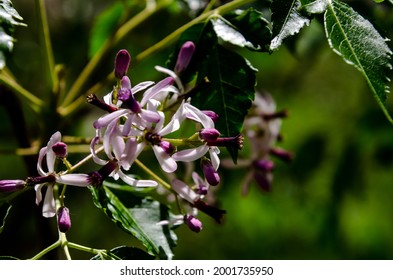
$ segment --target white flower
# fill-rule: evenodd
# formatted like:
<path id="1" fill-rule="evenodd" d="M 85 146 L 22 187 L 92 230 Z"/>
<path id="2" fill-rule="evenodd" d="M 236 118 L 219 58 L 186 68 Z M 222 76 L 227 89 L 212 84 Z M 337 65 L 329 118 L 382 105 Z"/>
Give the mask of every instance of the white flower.
<path id="1" fill-rule="evenodd" d="M 46 147 L 44 147 L 40 150 L 37 165 L 37 171 L 41 177 L 33 178 L 32 180 L 39 183 L 35 185 L 36 197 L 36 204 L 38 205 L 42 200 L 42 195 L 41 190 L 46 184 L 47 188 L 43 205 L 43 216 L 48 218 L 56 215 L 55 203 L 53 193 L 53 188 L 55 183 L 77 186 L 83 187 L 90 185 L 91 182 L 88 174 L 56 174 L 54 169 L 55 165 L 56 155 L 52 148 L 55 144 L 61 141 L 61 132 L 57 132 L 52 135 Z M 45 156 L 46 160 L 46 163 L 48 170 L 47 172 L 43 171 L 42 164 Z"/>

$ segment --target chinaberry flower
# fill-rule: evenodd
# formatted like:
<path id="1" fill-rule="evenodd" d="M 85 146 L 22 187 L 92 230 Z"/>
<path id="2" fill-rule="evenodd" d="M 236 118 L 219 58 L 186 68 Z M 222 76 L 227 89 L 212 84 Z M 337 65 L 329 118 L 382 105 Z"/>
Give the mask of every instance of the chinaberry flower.
<path id="1" fill-rule="evenodd" d="M 56 132 L 51 137 L 46 147 L 40 149 L 37 165 L 37 170 L 39 174 L 39 177 L 29 178 L 28 181 L 29 184 L 35 184 L 36 198 L 36 204 L 38 205 L 42 200 L 42 187 L 47 186 L 43 207 L 43 217 L 52 217 L 56 214 L 55 207 L 55 203 L 53 193 L 53 188 L 55 183 L 84 187 L 90 185 L 91 181 L 87 174 L 67 174 L 55 173 L 55 162 L 57 155 L 56 150 L 60 147 L 61 154 L 62 156 L 66 154 L 65 148 L 61 141 L 61 132 Z M 49 171 L 44 171 L 43 166 L 43 161 L 46 157 L 46 165 Z"/>
<path id="2" fill-rule="evenodd" d="M 193 190 L 186 184 L 182 181 L 178 179 L 174 179 L 171 185 L 173 190 L 183 199 L 190 203 L 191 206 L 203 212 L 213 218 L 216 222 L 221 223 L 223 215 L 227 212 L 208 204 L 202 200 L 202 197 Z"/>

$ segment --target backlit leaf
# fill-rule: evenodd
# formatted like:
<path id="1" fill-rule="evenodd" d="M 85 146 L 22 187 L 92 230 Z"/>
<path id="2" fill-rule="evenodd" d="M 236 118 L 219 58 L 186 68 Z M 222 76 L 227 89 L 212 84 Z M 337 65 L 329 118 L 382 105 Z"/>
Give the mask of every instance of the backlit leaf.
<path id="1" fill-rule="evenodd" d="M 285 39 L 298 33 L 305 25 L 309 25 L 310 21 L 311 20 L 298 12 L 298 8 L 301 6 L 299 0 L 273 0 L 271 7 L 272 13 L 273 38 L 270 45 L 270 50 L 273 51 L 279 48 L 282 44 Z"/>
<path id="2" fill-rule="evenodd" d="M 23 19 L 13 7 L 11 0 L 0 0 L 0 69 L 4 68 L 6 64 L 6 58 L 13 49 L 15 39 L 13 37 L 14 32 L 14 28 L 16 25 L 20 25 L 24 26 L 26 24 L 22 23 Z"/>
<path id="3" fill-rule="evenodd" d="M 327 9 L 325 15 L 325 31 L 331 48 L 347 62 L 360 71 L 365 78 L 376 99 L 389 121 L 393 123 L 393 121 L 385 105 L 388 91 L 387 83 L 389 79 L 387 77 L 387 71 L 392 69 L 391 60 L 392 53 L 387 44 L 385 39 L 381 36 L 371 23 L 346 4 L 338 1 L 333 1 L 329 0 Z"/>

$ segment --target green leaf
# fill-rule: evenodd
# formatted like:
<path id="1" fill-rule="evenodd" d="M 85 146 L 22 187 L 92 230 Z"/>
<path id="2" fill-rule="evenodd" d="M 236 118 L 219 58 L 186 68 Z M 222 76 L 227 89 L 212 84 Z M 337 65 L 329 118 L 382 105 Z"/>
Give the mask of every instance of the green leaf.
<path id="1" fill-rule="evenodd" d="M 250 49 L 257 51 L 268 51 L 269 45 L 272 38 L 272 33 L 268 21 L 264 18 L 262 13 L 258 11 L 253 8 L 249 8 L 248 10 L 235 12 L 225 15 L 225 19 L 231 23 L 244 37 L 245 39 L 253 45 Z"/>
<path id="2" fill-rule="evenodd" d="M 148 253 L 163 259 L 173 259 L 173 254 L 172 249 L 176 244 L 176 234 L 166 226 L 156 225 L 159 221 L 168 219 L 169 215 L 169 209 L 158 202 L 148 198 L 141 198 L 133 195 L 128 192 L 125 193 L 124 198 L 120 199 L 120 197 L 111 191 L 107 187 L 103 186 L 102 188 L 91 188 L 95 205 L 99 208 L 113 221 L 121 228 L 128 233 L 132 235 L 142 242 Z"/>
<path id="3" fill-rule="evenodd" d="M 96 19 L 92 28 L 89 44 L 89 49 L 88 53 L 90 57 L 94 56 L 94 55 L 102 46 L 106 41 L 109 38 L 113 35 L 117 27 L 118 27 L 119 21 L 124 10 L 124 4 L 121 2 L 116 2 L 109 8 L 103 11 Z"/>
<path id="4" fill-rule="evenodd" d="M 391 60 L 392 53 L 385 40 L 378 32 L 369 21 L 365 19 L 345 3 L 334 1 L 328 1 L 328 7 L 325 14 L 325 29 L 330 47 L 348 63 L 352 65 L 362 73 L 375 97 L 389 121 L 393 124 L 393 121 L 385 105 L 387 94 L 389 90 L 386 84 L 388 80 L 387 75 L 387 71 L 392 69 Z"/>
<path id="5" fill-rule="evenodd" d="M 15 39 L 13 38 L 14 30 L 14 26 L 20 25 L 25 27 L 25 24 L 21 22 L 23 19 L 13 7 L 11 0 L 0 0 L 0 70 L 4 68 L 6 64 L 6 58 L 11 52 L 13 48 Z"/>
<path id="6" fill-rule="evenodd" d="M 298 33 L 305 25 L 309 25 L 310 19 L 300 14 L 298 11 L 300 4 L 299 0 L 273 0 L 271 7 L 272 12 L 273 38 L 270 45 L 270 51 L 274 51 L 278 49 L 282 44 L 285 39 Z"/>
<path id="7" fill-rule="evenodd" d="M 201 62 L 198 74 L 198 80 L 202 80 L 205 76 L 209 79 L 210 83 L 206 90 L 198 94 L 191 100 L 192 104 L 201 109 L 206 110 L 213 110 L 219 115 L 219 119 L 215 126 L 223 136 L 236 136 L 241 132 L 244 120 L 255 96 L 255 91 L 256 79 L 255 75 L 256 71 L 244 58 L 236 53 L 230 51 L 218 44 L 213 44 L 208 50 L 205 58 Z M 229 149 L 233 160 L 237 161 L 238 149 Z"/>
<path id="8" fill-rule="evenodd" d="M 6 202 L 0 202 L 0 222 L 1 220 L 0 229 L 0 234 L 1 234 L 3 230 L 5 225 L 5 221 L 7 217 L 12 206 L 12 205 Z"/>
<path id="9" fill-rule="evenodd" d="M 213 110 L 220 116 L 216 126 L 223 136 L 236 136 L 241 132 L 244 120 L 255 96 L 256 74 L 257 70 L 251 66 L 249 62 L 240 55 L 221 46 L 214 30 L 212 22 L 208 21 L 193 26 L 182 34 L 179 40 L 176 54 L 183 43 L 190 40 L 194 42 L 196 46 L 196 51 L 187 70 L 182 76 L 182 81 L 190 81 L 193 77 L 197 76 L 196 83 L 199 84 L 206 78 L 210 81 L 209 85 L 201 90 L 191 97 L 191 103 L 198 108 L 202 110 Z M 238 150 L 232 148 L 228 149 L 235 163 L 237 160 Z M 176 55 L 172 54 L 168 63 L 169 67 L 174 67 Z"/>
<path id="10" fill-rule="evenodd" d="M 304 11 L 310 14 L 318 14 L 323 13 L 326 11 L 327 7 L 327 1 L 325 0 L 300 0 L 301 4 L 300 10 L 303 11 Z"/>
<path id="11" fill-rule="evenodd" d="M 91 260 L 100 260 L 104 259 L 115 260 L 153 260 L 154 258 L 155 257 L 138 248 L 132 247 L 123 246 L 119 246 L 119 247 L 114 248 L 104 254 L 99 254 L 93 257 Z"/>

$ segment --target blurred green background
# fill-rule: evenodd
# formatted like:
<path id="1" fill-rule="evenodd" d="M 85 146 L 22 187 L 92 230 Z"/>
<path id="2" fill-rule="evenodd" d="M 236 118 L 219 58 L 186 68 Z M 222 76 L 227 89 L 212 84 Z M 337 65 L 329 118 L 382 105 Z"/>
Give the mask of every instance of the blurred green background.
<path id="1" fill-rule="evenodd" d="M 205 228 L 197 235 L 183 226 L 176 230 L 179 240 L 175 252 L 175 259 L 393 259 L 393 134 L 393 129 L 384 116 L 361 74 L 330 50 L 324 36 L 322 25 L 315 20 L 310 26 L 302 30 L 298 36 L 274 54 L 244 53 L 258 70 L 258 90 L 270 92 L 275 99 L 278 109 L 287 109 L 290 115 L 282 123 L 283 141 L 278 145 L 296 154 L 294 160 L 288 164 L 277 161 L 272 192 L 263 194 L 255 185 L 246 197 L 242 197 L 240 188 L 245 170 L 222 170 L 222 184 L 216 193 L 221 208 L 228 210 L 224 223 L 219 225 L 204 215 L 199 215 Z M 109 1 L 47 0 L 48 14 L 56 62 L 66 65 L 67 79 L 73 80 L 88 60 L 89 38 L 91 29 L 97 16 L 114 2 Z M 10 255 L 20 258 L 29 258 L 56 240 L 56 220 L 41 218 L 41 208 L 34 204 L 35 195 L 32 190 L 17 198 L 0 237 L 0 255 Z M 69 188 L 67 192 L 67 205 L 70 210 L 73 225 L 67 236 L 70 241 L 97 248 L 111 248 L 121 245 L 140 246 L 136 242 L 107 219 L 93 204 L 88 190 Z M 17 27 L 15 51 L 9 62 L 10 68 L 24 86 L 39 95 L 41 88 L 41 58 L 33 0 L 13 0 L 14 5 L 29 27 Z M 139 28 L 119 44 L 119 48 L 126 48 L 134 55 L 166 35 L 188 19 L 188 15 L 177 8 L 162 12 Z M 5 101 L 0 108 L 1 127 L 0 142 L 0 179 L 23 178 L 31 174 L 22 158 L 6 153 L 18 145 Z M 370 1 L 348 1 L 375 24 L 388 38 L 393 38 L 393 8 L 388 3 L 377 5 Z M 62 132 L 87 136 L 95 135 L 91 123 L 97 116 L 98 111 L 86 106 L 77 117 L 63 124 Z M 156 65 L 164 65 L 170 47 L 131 69 L 130 74 L 134 84 L 143 80 L 155 80 L 158 74 L 152 67 Z M 26 109 L 24 117 L 32 137 L 40 132 L 33 113 Z M 94 78 L 99 79 L 111 71 L 114 57 L 108 57 Z M 73 258 L 90 258 L 91 255 L 71 250 Z M 393 113 L 393 102 L 388 98 L 388 110 Z M 48 258 L 63 258 L 55 252 Z M 102 96 L 106 90 L 96 94 Z"/>

